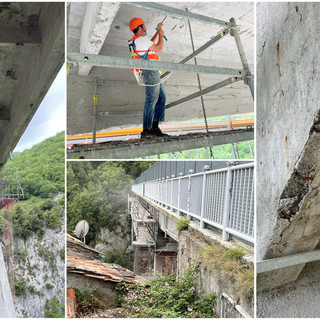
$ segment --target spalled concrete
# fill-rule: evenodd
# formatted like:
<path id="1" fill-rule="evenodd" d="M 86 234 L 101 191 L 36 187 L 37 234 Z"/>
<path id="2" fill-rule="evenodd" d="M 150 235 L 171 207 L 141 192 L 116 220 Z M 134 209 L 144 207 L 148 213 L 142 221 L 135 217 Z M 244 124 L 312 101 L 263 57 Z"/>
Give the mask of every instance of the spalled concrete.
<path id="1" fill-rule="evenodd" d="M 257 134 L 257 207 L 257 261 L 314 250 L 319 242 L 320 214 L 320 121 L 320 63 L 318 58 L 320 26 L 320 3 L 258 3 L 257 8 Z M 300 265 L 260 275 L 257 282 L 257 291 L 263 291 L 282 286 L 295 281 L 305 266 Z M 270 298 L 277 300 L 279 296 L 269 293 L 257 296 L 267 303 Z M 304 310 L 308 310 L 308 300 L 301 301 L 291 295 L 290 301 L 305 305 Z M 263 317 L 272 317 L 272 305 L 264 307 Z M 284 317 L 293 316 L 291 312 L 283 310 Z M 309 313 L 304 313 L 304 317 L 309 317 Z M 286 293 L 290 297 L 290 288 Z M 258 306 L 258 314 L 260 309 L 262 302 Z"/>
<path id="2" fill-rule="evenodd" d="M 93 67 L 87 76 L 79 76 L 82 67 L 72 66 L 68 78 L 68 129 L 68 134 L 78 134 L 92 131 L 92 111 L 93 81 L 96 76 L 98 80 L 98 115 L 97 130 L 134 126 L 142 124 L 142 115 L 137 113 L 143 111 L 144 101 L 144 87 L 138 86 L 130 69 Z M 128 27 L 130 19 L 136 16 L 143 18 L 146 22 L 149 39 L 154 34 L 156 25 L 164 18 L 164 14 L 122 3 L 118 12 L 116 6 L 109 3 L 105 13 L 108 17 L 105 29 L 99 33 L 97 40 L 91 41 L 82 33 L 91 28 L 99 29 L 102 23 L 91 18 L 91 24 L 84 19 L 91 14 L 86 3 L 71 3 L 70 8 L 68 32 L 68 51 L 80 52 L 80 41 L 84 43 L 85 52 L 89 54 L 92 49 L 96 54 L 130 58 L 127 42 L 133 36 Z M 240 27 L 240 35 L 251 68 L 253 69 L 253 50 L 254 46 L 253 35 L 253 3 L 188 3 L 187 7 L 190 12 L 206 15 L 227 21 L 233 16 Z M 213 92 L 204 96 L 207 117 L 253 112 L 253 103 L 249 88 L 242 81 Z M 159 54 L 162 61 L 177 62 L 192 53 L 187 20 L 167 15 L 164 29 L 168 38 L 163 51 Z M 198 64 L 243 69 L 233 36 L 227 35 L 219 41 L 198 55 Z M 164 83 L 168 103 L 198 91 L 196 74 L 185 74 L 176 72 Z M 166 110 L 166 121 L 179 121 L 203 118 L 201 103 L 199 98 Z M 195 48 L 197 49 L 221 31 L 224 27 L 191 20 Z M 202 88 L 209 86 L 228 78 L 222 75 L 200 75 Z M 166 5 L 185 10 L 186 3 L 165 3 Z M 105 31 L 108 31 L 99 53 L 97 43 L 101 44 L 101 40 Z M 112 116 L 103 116 L 107 111 L 112 113 Z M 129 116 L 124 116 L 129 112 L 133 113 Z"/>

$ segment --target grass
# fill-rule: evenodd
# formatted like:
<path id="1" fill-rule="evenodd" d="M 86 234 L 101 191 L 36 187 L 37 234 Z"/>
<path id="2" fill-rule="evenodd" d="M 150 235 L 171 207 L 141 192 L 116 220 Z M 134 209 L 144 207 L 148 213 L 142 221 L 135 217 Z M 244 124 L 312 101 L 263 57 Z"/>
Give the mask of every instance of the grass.
<path id="1" fill-rule="evenodd" d="M 248 300 L 252 299 L 253 295 L 254 283 L 254 270 L 243 263 L 241 259 L 246 254 L 246 250 L 239 246 L 234 246 L 226 249 L 221 246 L 214 244 L 216 245 L 211 245 L 203 249 L 202 254 L 203 261 L 203 265 L 206 269 L 211 270 L 219 270 L 222 277 L 228 279 L 234 283 L 237 294 L 244 300 L 248 299 Z"/>
<path id="2" fill-rule="evenodd" d="M 177 223 L 176 229 L 180 231 L 187 230 L 188 228 L 188 226 L 190 222 L 190 220 L 185 218 L 181 218 L 183 219 L 179 219 Z"/>

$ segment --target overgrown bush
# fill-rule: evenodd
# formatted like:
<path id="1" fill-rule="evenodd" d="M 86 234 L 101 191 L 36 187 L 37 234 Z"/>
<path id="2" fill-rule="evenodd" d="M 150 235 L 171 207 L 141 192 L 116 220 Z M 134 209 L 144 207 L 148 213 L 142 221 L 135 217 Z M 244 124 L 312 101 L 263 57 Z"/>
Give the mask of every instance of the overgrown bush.
<path id="1" fill-rule="evenodd" d="M 188 228 L 188 226 L 190 222 L 190 220 L 186 218 L 181 218 L 183 219 L 179 219 L 177 223 L 176 229 L 180 231 L 187 230 Z"/>
<path id="2" fill-rule="evenodd" d="M 56 296 L 52 297 L 54 298 L 48 299 L 46 301 L 45 308 L 44 312 L 45 318 L 64 318 L 65 316 L 65 306 L 63 302 L 62 304 Z"/>
<path id="3" fill-rule="evenodd" d="M 25 280 L 21 279 L 14 281 L 14 288 L 15 294 L 16 296 L 25 295 L 27 291 L 28 287 L 27 282 Z"/>
<path id="4" fill-rule="evenodd" d="M 199 276 L 199 265 L 194 265 L 188 269 L 184 275 L 176 282 L 175 275 L 160 277 L 150 281 L 147 287 L 143 286 L 139 286 L 132 290 L 130 290 L 125 299 L 124 306 L 130 317 L 139 318 L 207 318 L 218 317 L 214 310 L 216 301 L 216 296 L 202 293 L 202 298 L 198 299 L 195 287 L 195 282 Z"/>
<path id="5" fill-rule="evenodd" d="M 124 266 L 125 264 L 125 260 L 123 254 L 119 252 L 115 251 L 111 252 L 108 252 L 106 257 L 104 258 L 104 262 L 108 263 L 112 263 L 119 264 L 119 265 Z"/>
<path id="6" fill-rule="evenodd" d="M 84 317 L 91 314 L 96 311 L 104 308 L 102 304 L 99 300 L 93 293 L 93 289 L 84 288 L 82 291 L 76 288 L 75 290 L 77 299 L 77 304 L 76 313 L 77 317 Z"/>

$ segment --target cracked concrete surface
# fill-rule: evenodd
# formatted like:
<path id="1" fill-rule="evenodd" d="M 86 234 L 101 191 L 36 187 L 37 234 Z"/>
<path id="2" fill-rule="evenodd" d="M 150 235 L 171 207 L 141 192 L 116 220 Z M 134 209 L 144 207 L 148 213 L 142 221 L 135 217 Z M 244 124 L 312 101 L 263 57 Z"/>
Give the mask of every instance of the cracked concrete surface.
<path id="1" fill-rule="evenodd" d="M 257 9 L 257 137 L 257 212 L 257 261 L 314 250 L 319 242 L 320 216 L 320 93 L 320 63 L 318 58 L 320 34 L 320 3 L 258 3 Z M 264 291 L 283 286 L 298 280 L 296 286 L 303 277 L 305 264 L 259 275 L 257 285 L 258 291 Z M 280 300 L 272 291 L 258 294 L 260 316 L 267 317 L 274 316 L 270 302 Z M 298 303 L 302 310 L 308 310 L 308 300 L 303 299 Z M 287 289 L 288 300 L 298 302 L 290 293 L 290 289 Z M 289 318 L 293 314 L 285 308 L 281 312 Z M 312 291 L 315 297 L 320 297 L 319 291 Z M 301 312 L 306 318 L 310 314 Z M 314 279 L 319 282 L 320 275 Z"/>

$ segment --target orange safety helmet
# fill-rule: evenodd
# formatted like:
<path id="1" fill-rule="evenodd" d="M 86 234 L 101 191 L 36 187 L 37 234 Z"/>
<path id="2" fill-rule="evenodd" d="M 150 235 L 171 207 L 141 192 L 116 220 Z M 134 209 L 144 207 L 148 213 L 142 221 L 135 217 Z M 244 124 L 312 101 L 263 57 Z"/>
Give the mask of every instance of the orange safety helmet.
<path id="1" fill-rule="evenodd" d="M 129 23 L 129 27 L 131 31 L 132 31 L 138 27 L 139 25 L 144 24 L 146 23 L 140 18 L 136 17 L 134 18 L 132 18 Z"/>

